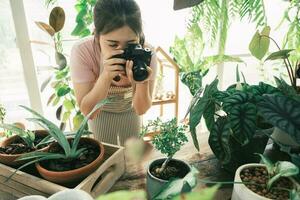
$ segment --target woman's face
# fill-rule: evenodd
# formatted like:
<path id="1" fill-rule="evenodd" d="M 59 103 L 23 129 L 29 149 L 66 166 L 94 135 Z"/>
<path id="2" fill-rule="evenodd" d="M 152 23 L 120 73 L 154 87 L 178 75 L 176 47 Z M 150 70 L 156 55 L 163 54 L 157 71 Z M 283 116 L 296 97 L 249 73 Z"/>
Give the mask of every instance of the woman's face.
<path id="1" fill-rule="evenodd" d="M 99 40 L 101 49 L 101 53 L 105 55 L 106 54 L 110 53 L 113 50 L 119 49 L 123 49 L 130 43 L 139 43 L 139 39 L 135 32 L 128 26 L 126 24 L 125 26 L 105 34 L 101 35 L 100 34 Z"/>

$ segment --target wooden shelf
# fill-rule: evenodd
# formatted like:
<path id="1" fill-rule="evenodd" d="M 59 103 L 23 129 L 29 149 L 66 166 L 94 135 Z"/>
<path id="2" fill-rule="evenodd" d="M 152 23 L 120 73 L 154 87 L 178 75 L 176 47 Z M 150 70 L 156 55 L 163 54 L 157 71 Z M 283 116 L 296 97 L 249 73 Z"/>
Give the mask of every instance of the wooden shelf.
<path id="1" fill-rule="evenodd" d="M 162 100 L 156 100 L 152 101 L 152 105 L 159 105 L 173 103 L 177 103 L 177 100 L 175 99 L 164 99 Z"/>

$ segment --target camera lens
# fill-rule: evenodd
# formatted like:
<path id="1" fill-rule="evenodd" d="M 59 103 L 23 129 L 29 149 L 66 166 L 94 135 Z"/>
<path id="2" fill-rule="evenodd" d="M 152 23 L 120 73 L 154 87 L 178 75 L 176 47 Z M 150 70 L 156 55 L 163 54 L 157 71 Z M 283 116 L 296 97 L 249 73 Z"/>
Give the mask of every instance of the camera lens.
<path id="1" fill-rule="evenodd" d="M 133 73 L 133 77 L 135 81 L 141 81 L 145 80 L 148 76 L 147 65 L 146 67 L 145 63 L 141 63 L 139 62 L 135 65 L 134 65 L 132 69 Z"/>

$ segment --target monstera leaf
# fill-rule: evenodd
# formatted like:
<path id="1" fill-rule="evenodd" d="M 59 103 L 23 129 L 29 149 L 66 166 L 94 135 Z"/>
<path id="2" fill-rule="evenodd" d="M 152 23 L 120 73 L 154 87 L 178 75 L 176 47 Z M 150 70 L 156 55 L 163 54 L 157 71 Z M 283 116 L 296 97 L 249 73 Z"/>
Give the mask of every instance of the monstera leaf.
<path id="1" fill-rule="evenodd" d="M 264 95 L 264 99 L 258 105 L 258 107 L 261 113 L 265 118 L 268 122 L 284 131 L 288 134 L 299 144 L 300 144 L 300 106 L 299 102 L 285 96 L 275 95 Z"/>
<path id="2" fill-rule="evenodd" d="M 231 131 L 230 124 L 227 118 L 228 117 L 219 117 L 216 122 L 214 126 L 214 127 L 210 133 L 208 142 L 211 148 L 215 155 L 222 164 L 225 164 L 229 162 L 231 157 L 229 145 L 229 139 Z"/>

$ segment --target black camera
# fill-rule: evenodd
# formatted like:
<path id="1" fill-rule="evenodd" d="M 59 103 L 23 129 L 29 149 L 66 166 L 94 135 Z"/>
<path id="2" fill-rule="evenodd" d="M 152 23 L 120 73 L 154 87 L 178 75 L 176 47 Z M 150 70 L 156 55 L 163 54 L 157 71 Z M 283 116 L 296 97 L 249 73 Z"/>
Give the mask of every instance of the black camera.
<path id="1" fill-rule="evenodd" d="M 132 60 L 133 62 L 133 66 L 132 70 L 133 74 L 133 77 L 135 81 L 141 81 L 145 80 L 148 76 L 147 66 L 149 66 L 151 61 L 152 51 L 148 48 L 144 48 L 139 44 L 128 44 L 126 48 L 124 49 L 124 53 L 113 56 L 113 58 L 121 58 L 127 60 Z M 118 76 L 114 78 L 115 81 L 119 81 L 120 77 Z M 124 68 L 126 67 L 123 64 Z"/>

